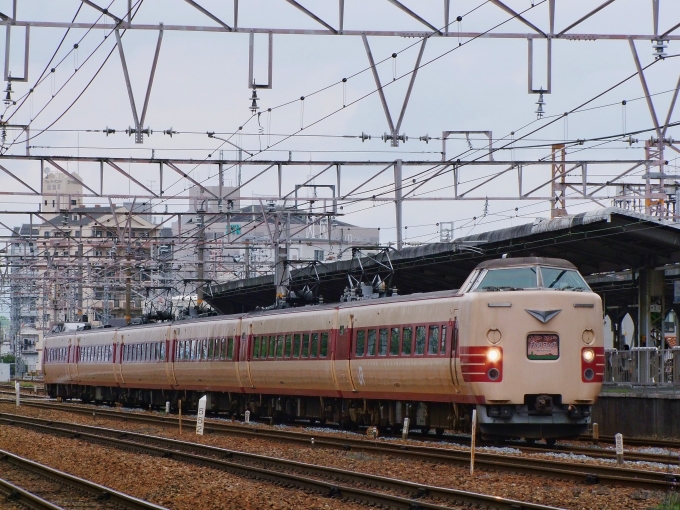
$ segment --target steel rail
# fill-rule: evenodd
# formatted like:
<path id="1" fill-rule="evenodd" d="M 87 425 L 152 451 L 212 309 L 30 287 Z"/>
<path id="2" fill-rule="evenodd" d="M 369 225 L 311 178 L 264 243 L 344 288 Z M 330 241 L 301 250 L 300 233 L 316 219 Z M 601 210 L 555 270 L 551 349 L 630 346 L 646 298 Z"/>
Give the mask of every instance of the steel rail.
<path id="1" fill-rule="evenodd" d="M 129 509 L 138 510 L 163 510 L 166 508 L 137 498 L 90 481 L 58 470 L 5 451 L 0 449 L 0 462 L 8 463 L 23 469 L 28 470 L 41 476 L 46 477 L 92 495 L 101 501 L 105 500 Z M 50 508 L 59 508 L 51 506 Z"/>
<path id="2" fill-rule="evenodd" d="M 0 494 L 5 495 L 7 501 L 12 501 L 20 504 L 33 510 L 62 510 L 62 508 L 47 501 L 34 494 L 15 485 L 6 480 L 0 478 Z"/>
<path id="3" fill-rule="evenodd" d="M 639 438 L 625 438 L 625 444 L 632 446 L 642 446 L 664 448 L 680 449 L 680 441 L 676 440 L 671 440 Z M 598 442 L 609 444 L 615 444 L 615 438 L 612 436 L 599 436 Z M 592 435 L 579 436 L 579 440 L 590 442 L 594 441 Z"/>
<path id="4" fill-rule="evenodd" d="M 608 485 L 622 485 L 657 490 L 676 487 L 680 481 L 680 475 L 655 471 L 648 471 L 594 464 L 585 464 L 548 459 L 525 458 L 499 454 L 477 452 L 475 459 L 475 465 L 482 469 L 511 472 L 573 480 L 582 483 L 600 483 Z M 364 440 L 315 436 L 295 432 L 239 426 L 210 422 L 206 422 L 203 429 L 207 432 L 245 435 L 268 440 L 292 442 L 301 445 L 327 448 L 348 451 L 356 451 L 379 455 L 390 455 L 414 460 L 467 466 L 470 462 L 470 452 L 456 450 L 402 445 L 397 443 L 375 442 Z M 176 427 L 177 418 L 168 418 L 145 416 L 134 413 L 111 412 L 98 414 L 102 417 L 108 417 L 115 413 L 119 419 Z M 32 420 L 36 423 L 55 424 L 74 428 L 87 426 L 41 419 L 29 419 L 25 417 L 0 413 L 0 421 L 16 423 L 27 420 Z M 96 414 L 92 409 L 79 408 L 80 412 Z M 196 422 L 193 420 L 184 419 L 188 426 Z M 35 407 L 48 407 L 41 403 L 36 403 Z M 125 433 L 129 435 L 135 435 L 131 432 Z"/>
<path id="5" fill-rule="evenodd" d="M 334 448 L 345 449 L 349 446 L 354 449 L 379 448 L 384 452 L 389 451 L 394 454 L 408 455 L 408 451 L 418 455 L 440 455 L 455 451 L 439 448 L 406 445 L 390 442 L 370 443 L 362 439 L 321 436 L 302 431 L 282 430 L 263 428 L 255 426 L 243 426 L 232 423 L 216 421 L 205 422 L 205 430 L 213 433 L 234 434 L 278 441 L 284 441 L 302 444 L 309 444 L 311 436 L 315 437 L 316 444 Z M 99 416 L 127 421 L 135 421 L 171 427 L 177 427 L 177 418 L 155 415 L 96 408 L 91 406 L 85 407 L 72 404 L 55 404 L 38 398 L 24 404 L 28 406 L 85 414 L 95 413 Z M 510 443 L 507 447 L 516 449 L 523 453 L 537 454 L 552 453 L 567 453 L 582 454 L 597 459 L 615 460 L 616 455 L 615 451 L 586 447 L 559 445 L 553 448 L 543 448 Z M 669 465 L 680 465 L 680 456 L 626 451 L 625 456 L 626 461 L 658 463 Z M 425 436 L 412 438 L 419 441 L 446 442 L 465 445 L 470 441 L 464 438 L 454 439 L 450 438 L 436 439 Z M 196 423 L 192 418 L 187 417 L 183 420 L 192 425 Z M 628 445 L 635 445 L 633 440 L 627 440 Z M 0 398 L 0 401 L 14 402 Z M 604 437 L 601 442 L 607 442 Z M 680 442 L 676 445 L 680 449 Z M 613 437 L 609 441 L 613 443 Z M 647 442 L 641 444 L 647 446 Z"/>
<path id="6" fill-rule="evenodd" d="M 423 497 L 458 505 L 463 504 L 481 505 L 487 508 L 506 509 L 547 510 L 555 507 L 487 495 L 411 482 L 392 478 L 249 453 L 121 430 L 45 420 L 13 415 L 0 414 L 0 422 L 53 434 L 59 434 L 106 445 L 225 470 L 238 474 L 279 483 L 283 482 L 297 487 L 372 505 L 381 505 L 393 508 L 447 510 L 451 507 L 422 501 Z M 347 486 L 337 485 L 336 480 L 366 486 L 378 487 L 407 494 L 414 499 Z M 330 482 L 306 476 L 329 478 Z"/>

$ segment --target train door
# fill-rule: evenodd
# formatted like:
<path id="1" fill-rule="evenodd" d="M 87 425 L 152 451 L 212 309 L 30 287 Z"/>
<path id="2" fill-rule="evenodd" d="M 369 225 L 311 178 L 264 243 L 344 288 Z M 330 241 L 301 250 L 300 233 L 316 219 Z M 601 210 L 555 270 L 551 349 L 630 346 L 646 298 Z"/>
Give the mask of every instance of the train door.
<path id="1" fill-rule="evenodd" d="M 122 365 L 123 361 L 125 344 L 124 343 L 124 335 L 116 332 L 114 336 L 114 367 L 113 367 L 115 379 L 118 385 L 125 384 L 123 376 Z"/>
<path id="2" fill-rule="evenodd" d="M 350 359 L 352 350 L 354 315 L 344 316 L 340 316 L 336 308 L 337 325 L 333 330 L 335 339 L 334 343 L 335 345 L 333 361 L 333 367 L 335 380 L 339 391 L 348 392 L 355 392 L 357 391 L 352 379 L 350 367 Z"/>
<path id="3" fill-rule="evenodd" d="M 178 386 L 175 374 L 176 351 L 177 347 L 177 339 L 180 329 L 171 325 L 170 332 L 166 338 L 166 373 L 169 383 L 174 386 Z"/>
<path id="4" fill-rule="evenodd" d="M 241 323 L 241 328 L 240 335 L 237 333 L 234 338 L 235 345 L 234 348 L 238 355 L 238 359 L 237 360 L 241 387 L 246 388 L 254 388 L 250 375 L 249 365 L 251 354 L 252 335 L 250 334 L 252 330 L 252 325 Z"/>
<path id="5" fill-rule="evenodd" d="M 453 318 L 449 320 L 448 328 L 451 332 L 451 341 L 449 342 L 451 351 L 451 361 L 450 365 L 451 369 L 451 377 L 453 382 L 456 386 L 460 385 L 459 376 L 458 378 L 460 361 L 459 354 L 459 331 L 458 310 L 456 309 L 453 314 Z"/>
<path id="6" fill-rule="evenodd" d="M 78 383 L 78 372 L 77 368 L 78 354 L 79 340 L 75 337 L 70 337 L 69 342 L 67 357 L 67 369 L 69 378 L 72 383 Z"/>

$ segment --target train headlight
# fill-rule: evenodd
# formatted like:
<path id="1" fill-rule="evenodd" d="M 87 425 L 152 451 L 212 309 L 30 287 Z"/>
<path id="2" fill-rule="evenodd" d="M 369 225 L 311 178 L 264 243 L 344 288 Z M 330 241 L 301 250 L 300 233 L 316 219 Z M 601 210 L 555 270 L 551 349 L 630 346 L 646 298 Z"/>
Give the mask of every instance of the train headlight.
<path id="1" fill-rule="evenodd" d="M 487 350 L 487 359 L 490 363 L 494 363 L 498 362 L 501 358 L 501 353 L 500 349 L 496 348 L 491 348 Z"/>
<path id="2" fill-rule="evenodd" d="M 593 330 L 591 329 L 587 329 L 583 331 L 582 336 L 582 341 L 587 345 L 592 345 L 595 339 L 595 334 Z"/>
<path id="3" fill-rule="evenodd" d="M 582 354 L 583 360 L 587 363 L 592 363 L 595 357 L 595 353 L 593 349 L 583 349 Z"/>

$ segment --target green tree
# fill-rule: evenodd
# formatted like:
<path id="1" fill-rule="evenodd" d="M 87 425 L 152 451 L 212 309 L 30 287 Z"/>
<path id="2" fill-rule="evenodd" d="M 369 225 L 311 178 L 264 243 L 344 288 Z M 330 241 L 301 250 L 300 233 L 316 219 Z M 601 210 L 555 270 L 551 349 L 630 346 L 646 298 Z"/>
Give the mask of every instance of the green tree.
<path id="1" fill-rule="evenodd" d="M 14 355 L 12 354 L 7 354 L 5 355 L 0 357 L 0 363 L 15 363 L 16 361 L 16 359 Z"/>

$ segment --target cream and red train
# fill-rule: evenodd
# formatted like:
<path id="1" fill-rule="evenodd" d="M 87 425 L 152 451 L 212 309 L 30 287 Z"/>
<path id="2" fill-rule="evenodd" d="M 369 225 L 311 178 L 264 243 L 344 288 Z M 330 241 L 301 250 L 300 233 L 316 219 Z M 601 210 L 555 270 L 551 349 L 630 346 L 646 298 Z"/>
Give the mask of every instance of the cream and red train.
<path id="1" fill-rule="evenodd" d="M 601 298 L 591 291 L 573 265 L 560 259 L 522 258 L 487 261 L 476 267 L 459 291 L 429 293 L 339 304 L 268 311 L 179 322 L 54 334 L 45 338 L 44 378 L 49 395 L 93 401 L 164 407 L 166 400 L 193 408 L 201 396 L 207 395 L 208 409 L 280 419 L 305 419 L 398 428 L 408 416 L 413 428 L 466 430 L 475 405 L 481 432 L 489 436 L 539 438 L 569 437 L 584 431 L 603 379 L 604 359 Z"/>

